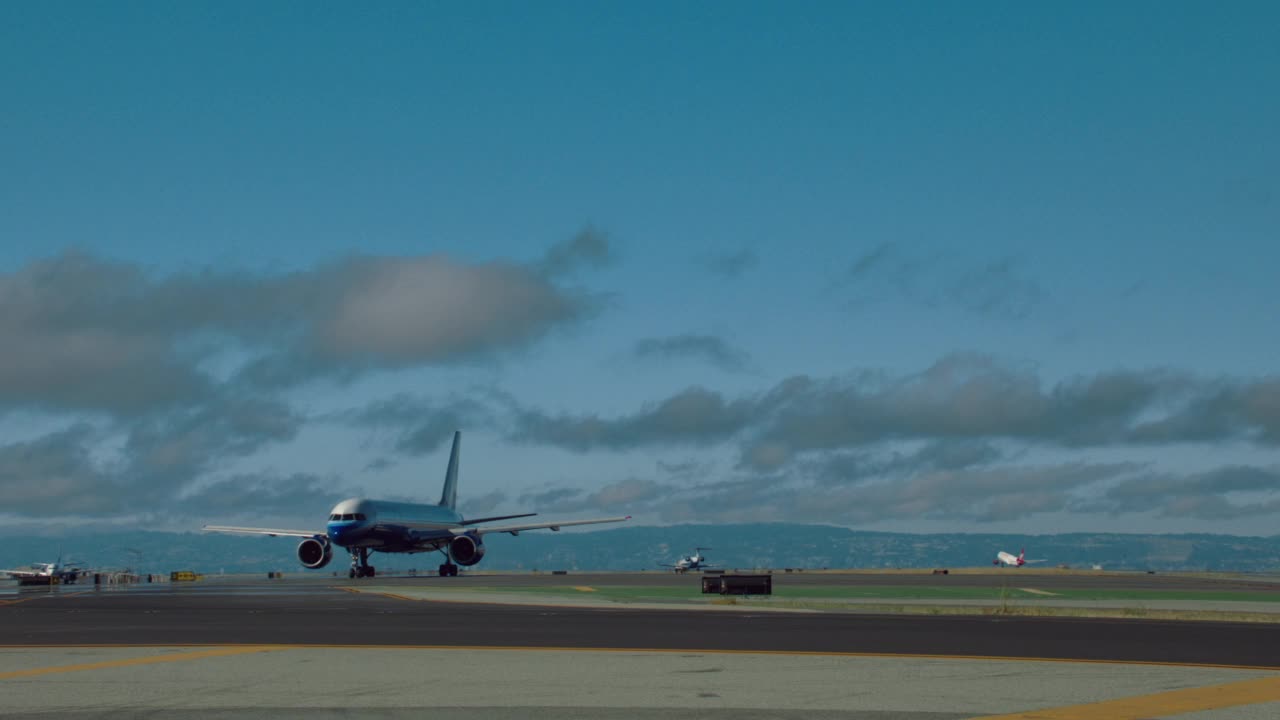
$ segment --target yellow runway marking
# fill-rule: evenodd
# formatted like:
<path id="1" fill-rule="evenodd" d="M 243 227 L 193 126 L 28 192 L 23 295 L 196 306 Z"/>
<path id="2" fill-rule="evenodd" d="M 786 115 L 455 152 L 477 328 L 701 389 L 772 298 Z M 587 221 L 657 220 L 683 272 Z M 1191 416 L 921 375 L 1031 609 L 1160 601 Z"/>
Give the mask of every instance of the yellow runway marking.
<path id="1" fill-rule="evenodd" d="M 596 592 L 595 588 L 588 586 L 573 586 L 573 589 L 580 592 Z"/>
<path id="2" fill-rule="evenodd" d="M 395 593 L 339 586 L 334 586 L 332 588 L 355 594 L 381 596 L 399 600 L 410 601 L 416 601 L 420 599 Z"/>
<path id="3" fill-rule="evenodd" d="M 123 659 L 81 664 L 30 669 L 0 673 L 0 680 L 39 676 L 50 674 L 84 671 L 184 661 L 287 649 L 283 646 L 256 645 L 258 646 L 240 646 L 222 647 L 194 652 Z"/>
<path id="4" fill-rule="evenodd" d="M 1225 684 L 1185 689 L 1086 704 L 986 717 L 977 720 L 1136 720 L 1270 702 L 1280 701 L 1280 677 L 1271 677 Z"/>
<path id="5" fill-rule="evenodd" d="M 0 650 L 31 649 L 142 648 L 201 648 L 242 649 L 246 652 L 266 650 L 313 650 L 328 649 L 351 650 L 433 650 L 609 653 L 754 655 L 904 659 L 1055 663 L 1186 668 L 1205 668 L 1280 672 L 1280 666 L 1266 666 L 1156 661 L 1085 659 L 995 656 L 787 650 L 747 649 L 590 647 L 556 646 L 442 645 L 306 644 L 241 645 L 224 643 L 154 643 L 134 644 L 116 643 L 94 644 L 18 644 L 0 643 Z"/>
<path id="6" fill-rule="evenodd" d="M 1029 588 L 1019 588 L 1017 589 L 1030 594 L 1044 596 L 1048 596 L 1057 597 L 1060 595 L 1057 593 L 1049 592 L 1041 590 Z"/>

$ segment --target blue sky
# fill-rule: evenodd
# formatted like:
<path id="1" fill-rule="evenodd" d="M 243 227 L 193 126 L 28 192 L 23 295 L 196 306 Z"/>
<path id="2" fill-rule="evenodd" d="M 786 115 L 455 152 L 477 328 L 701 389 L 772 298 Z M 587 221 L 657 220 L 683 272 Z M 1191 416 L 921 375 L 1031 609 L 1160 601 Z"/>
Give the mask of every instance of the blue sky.
<path id="1" fill-rule="evenodd" d="M 1066 6 L 828 3 L 489 4 L 479 7 L 403 2 L 362 9 L 342 3 L 68 4 L 0 9 L 0 158 L 0 345 L 0 476 L 14 521 L 57 525 L 140 517 L 179 528 L 219 520 L 308 522 L 348 491 L 431 498 L 444 468 L 442 440 L 455 424 L 466 432 L 462 494 L 476 511 L 527 508 L 575 516 L 628 511 L 644 522 L 807 520 L 883 530 L 1196 530 L 1271 534 L 1280 504 L 1280 382 L 1276 373 L 1280 251 L 1280 98 L 1271 88 L 1280 66 L 1272 3 L 1085 3 Z"/>

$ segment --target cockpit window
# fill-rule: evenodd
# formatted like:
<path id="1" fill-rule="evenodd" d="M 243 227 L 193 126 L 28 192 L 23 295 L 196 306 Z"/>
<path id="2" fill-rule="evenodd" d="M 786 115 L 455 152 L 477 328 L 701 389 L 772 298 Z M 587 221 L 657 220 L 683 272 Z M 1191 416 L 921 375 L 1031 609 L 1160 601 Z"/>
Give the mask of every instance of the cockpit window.
<path id="1" fill-rule="evenodd" d="M 367 519 L 365 514 L 356 513 L 355 518 L 358 521 L 364 521 Z"/>
<path id="2" fill-rule="evenodd" d="M 331 514 L 329 518 L 330 521 L 337 521 L 341 519 L 341 516 L 337 514 Z"/>
<path id="3" fill-rule="evenodd" d="M 354 516 L 351 514 L 345 514 L 342 516 L 342 520 L 347 521 L 353 520 Z"/>

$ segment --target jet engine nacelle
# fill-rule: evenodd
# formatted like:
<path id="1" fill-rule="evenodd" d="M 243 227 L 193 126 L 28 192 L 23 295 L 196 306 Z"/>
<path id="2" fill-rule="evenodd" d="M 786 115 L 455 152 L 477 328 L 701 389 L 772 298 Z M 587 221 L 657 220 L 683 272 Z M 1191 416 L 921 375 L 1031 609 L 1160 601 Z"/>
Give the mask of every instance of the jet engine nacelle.
<path id="1" fill-rule="evenodd" d="M 454 538 L 450 544 L 450 555 L 453 561 L 460 565 L 467 566 L 475 565 L 482 559 L 485 553 L 485 549 L 480 538 L 467 535 L 461 535 Z"/>
<path id="2" fill-rule="evenodd" d="M 303 566 L 312 569 L 324 568 L 331 560 L 333 556 L 332 547 L 327 539 L 307 538 L 298 545 L 297 552 L 298 558 Z"/>

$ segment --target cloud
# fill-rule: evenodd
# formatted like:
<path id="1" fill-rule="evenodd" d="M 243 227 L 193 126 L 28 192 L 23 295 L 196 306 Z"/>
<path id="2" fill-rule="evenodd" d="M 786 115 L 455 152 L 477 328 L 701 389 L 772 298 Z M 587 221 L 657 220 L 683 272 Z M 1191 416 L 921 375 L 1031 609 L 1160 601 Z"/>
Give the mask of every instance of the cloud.
<path id="1" fill-rule="evenodd" d="M 937 254 L 928 255 L 914 254 L 895 243 L 882 243 L 858 256 L 836 283 L 837 288 L 853 289 L 858 293 L 854 305 L 894 299 L 930 308 L 953 307 L 975 315 L 1015 320 L 1023 319 L 1047 299 L 1047 294 L 1039 283 L 1030 277 L 1016 258 L 1006 257 L 975 263 L 969 259 Z"/>
<path id="2" fill-rule="evenodd" d="M 752 402 L 746 401 L 726 402 L 720 394 L 700 388 L 690 388 L 629 416 L 612 419 L 602 419 L 594 415 L 578 416 L 560 415 L 552 416 L 534 409 L 516 408 L 511 437 L 514 441 L 551 445 L 579 452 L 600 448 L 616 450 L 659 444 L 708 445 L 728 439 L 751 423 Z"/>
<path id="3" fill-rule="evenodd" d="M 728 278 L 736 278 L 758 265 L 758 258 L 754 252 L 748 249 L 744 249 L 739 251 L 711 256 L 703 260 L 702 264 L 713 273 Z"/>
<path id="4" fill-rule="evenodd" d="M 441 364 L 490 355 L 530 344 L 556 327 L 579 321 L 593 311 L 592 299 L 558 287 L 529 267 L 507 263 L 461 264 L 442 256 L 409 258 L 353 258 L 286 283 L 289 293 L 313 300 L 308 306 L 292 308 L 296 320 L 293 337 L 248 369 L 247 377 L 263 385 L 286 385 L 318 375 Z"/>
<path id="5" fill-rule="evenodd" d="M 451 440 L 454 432 L 466 428 L 486 427 L 495 424 L 494 411 L 487 405 L 471 397 L 456 397 L 438 401 L 407 394 L 398 394 L 390 398 L 373 402 L 358 410 L 343 413 L 337 418 L 354 426 L 389 431 L 394 435 L 394 449 L 404 454 L 418 456 L 434 452 Z"/>
<path id="6" fill-rule="evenodd" d="M 30 441 L 0 446 L 0 494 L 6 498 L 4 510 L 38 518 L 74 516 L 90 518 L 149 515 L 169 520 L 206 516 L 211 509 L 225 508 L 242 515 L 295 509 L 299 498 L 319 496 L 327 500 L 335 495 L 329 483 L 312 476 L 241 475 L 192 490 L 201 475 L 215 467 L 217 461 L 250 454 L 267 444 L 292 436 L 298 419 L 278 404 L 251 401 L 234 408 L 192 412 L 176 418 L 152 418 L 133 426 L 116 452 L 105 452 L 114 445 L 118 429 L 95 428 L 83 422 Z"/>
<path id="7" fill-rule="evenodd" d="M 849 275 L 855 278 L 866 276 L 879 266 L 883 266 L 890 258 L 890 254 L 893 247 L 892 243 L 883 243 L 863 254 L 856 259 L 850 268 Z"/>
<path id="8" fill-rule="evenodd" d="M 543 512 L 577 513 L 588 511 L 601 512 L 624 512 L 633 513 L 660 501 L 671 494 L 675 488 L 649 479 L 627 478 L 601 487 L 598 491 L 588 493 L 579 489 L 559 488 L 521 497 L 521 503 L 529 502 Z"/>
<path id="9" fill-rule="evenodd" d="M 542 509 L 554 508 L 566 501 L 583 493 L 582 489 L 572 488 L 555 488 L 537 492 L 520 495 L 520 504 Z"/>
<path id="10" fill-rule="evenodd" d="M 269 273 L 205 270 L 158 274 L 139 266 L 71 251 L 0 274 L 0 412 L 31 408 L 70 422 L 80 417 L 93 419 L 31 441 L 0 446 L 0 485 L 12 511 L 35 517 L 114 517 L 148 508 L 174 516 L 239 497 L 250 507 L 283 508 L 290 493 L 333 499 L 336 494 L 324 480 L 309 476 L 240 476 L 209 481 L 225 463 L 249 457 L 269 446 L 292 441 L 307 421 L 282 398 L 281 391 L 314 378 L 349 380 L 370 372 L 486 358 L 526 347 L 554 330 L 580 321 L 595 311 L 595 298 L 557 284 L 550 274 L 604 261 L 609 247 L 604 237 L 591 230 L 550 251 L 543 267 L 508 262 L 466 263 L 445 256 L 353 257 L 295 272 Z M 481 404 L 454 401 L 409 418 L 417 408 L 403 399 L 372 408 L 352 422 L 400 428 L 395 448 L 408 455 L 430 451 L 455 427 L 485 411 Z"/>
<path id="11" fill-rule="evenodd" d="M 1004 365 L 979 354 L 951 354 L 918 373 L 899 375 L 867 371 L 823 378 L 795 376 L 764 390 L 735 397 L 695 386 L 621 416 L 603 417 L 593 414 L 549 414 L 508 400 L 509 436 L 514 441 L 549 445 L 580 452 L 598 449 L 627 450 L 641 447 L 739 445 L 741 466 L 762 472 L 779 469 L 805 453 L 873 449 L 886 442 L 933 441 L 939 469 L 954 469 L 995 456 L 994 440 L 1057 448 L 1124 447 L 1239 441 L 1269 446 L 1280 440 L 1280 384 L 1273 378 L 1246 380 L 1207 378 L 1162 369 L 1112 371 L 1066 379 L 1048 386 L 1032 371 Z"/>
<path id="12" fill-rule="evenodd" d="M 862 482 L 871 479 L 901 478 L 934 471 L 955 471 L 994 464 L 1005 456 L 997 447 L 987 441 L 962 439 L 945 439 L 930 442 L 911 452 L 892 450 L 837 451 L 822 454 L 799 463 L 800 472 L 823 485 L 841 485 Z M 774 469 L 779 464 L 765 462 L 758 465 L 768 469 Z M 756 463 L 743 463 L 740 467 L 751 469 Z"/>
<path id="13" fill-rule="evenodd" d="M 1280 499 L 1265 499 L 1266 495 L 1280 492 L 1280 467 L 1259 467 L 1234 465 L 1203 472 L 1184 475 L 1164 473 L 1149 473 L 1117 484 L 1107 489 L 1100 500 L 1089 505 L 1084 509 L 1119 514 L 1155 511 L 1166 517 L 1188 517 L 1204 519 L 1226 519 L 1271 513 L 1280 509 Z"/>
<path id="14" fill-rule="evenodd" d="M 1025 276 L 1013 258 L 1004 258 L 963 271 L 947 289 L 950 299 L 961 308 L 981 316 L 999 316 L 1012 319 L 1026 318 L 1045 297 L 1045 293 L 1039 284 Z"/>
<path id="15" fill-rule="evenodd" d="M 843 525 L 869 525 L 891 520 L 941 519 L 951 521 L 997 522 L 1017 520 L 1043 513 L 1071 511 L 1082 491 L 1141 469 L 1132 463 L 1069 463 L 1057 465 L 1011 465 L 950 470 L 928 470 L 882 478 L 873 465 L 852 472 L 856 481 L 834 484 L 813 476 L 816 466 L 785 474 L 748 472 L 732 479 L 689 490 L 656 508 L 668 521 L 761 522 L 816 522 Z"/>
<path id="16" fill-rule="evenodd" d="M 419 454 L 436 450 L 456 427 L 481 425 L 503 433 L 512 442 L 545 445 L 580 452 L 658 447 L 737 448 L 739 468 L 763 473 L 778 470 L 811 454 L 879 452 L 886 444 L 925 443 L 914 456 L 901 456 L 896 462 L 953 471 L 1002 459 L 1000 444 L 1073 450 L 1087 448 L 1139 448 L 1190 443 L 1243 442 L 1265 447 L 1280 441 L 1280 382 L 1273 378 L 1242 380 L 1203 377 L 1162 369 L 1113 371 L 1070 377 L 1048 386 L 1030 369 L 1008 366 L 980 354 L 948 355 L 920 372 L 902 374 L 865 370 L 827 377 L 793 376 L 757 392 L 734 396 L 693 386 L 631 412 L 609 417 L 591 413 L 549 413 L 496 391 L 440 400 L 399 396 L 344 415 L 347 422 L 392 431 L 399 452 Z"/>
<path id="17" fill-rule="evenodd" d="M 598 268 L 608 265 L 613 259 L 613 251 L 607 235 L 594 227 L 588 226 L 569 239 L 552 246 L 545 255 L 539 266 L 543 273 L 553 277 L 570 273 L 583 266 Z"/>
<path id="18" fill-rule="evenodd" d="M 0 496 L 4 497 L 4 511 L 28 516 L 43 517 L 80 514 L 107 515 L 121 511 L 127 498 L 121 481 L 101 471 L 92 459 L 91 447 L 98 433 L 88 424 L 78 424 L 31 441 L 0 446 Z"/>
<path id="19" fill-rule="evenodd" d="M 484 495 L 468 498 L 461 503 L 460 508 L 465 517 L 475 518 L 492 512 L 507 501 L 507 494 L 500 490 L 495 490 Z"/>
<path id="20" fill-rule="evenodd" d="M 746 352 L 731 345 L 722 338 L 706 335 L 685 334 L 667 337 L 643 339 L 637 342 L 633 350 L 636 357 L 644 359 L 674 359 L 683 358 L 700 359 L 729 372 L 739 371 L 745 368 L 749 358 Z"/>
<path id="21" fill-rule="evenodd" d="M 333 479 L 304 473 L 290 475 L 254 474 L 239 475 L 204 486 L 177 499 L 171 506 L 159 512 L 177 513 L 185 517 L 202 518 L 210 522 L 229 517 L 274 517 L 295 515 L 302 503 L 314 514 L 320 513 L 355 493 L 349 490 L 335 489 Z"/>
<path id="22" fill-rule="evenodd" d="M 773 466 L 799 452 L 866 446 L 890 440 L 919 439 L 1006 439 L 1066 447 L 1130 446 L 1239 439 L 1265 443 L 1274 442 L 1277 418 L 1270 413 L 1269 393 L 1274 381 L 1231 383 L 1162 370 L 1109 372 L 1068 379 L 1046 389 L 1033 373 L 1000 365 L 989 358 L 973 355 L 952 355 L 917 374 L 894 378 L 876 375 L 820 380 L 796 378 L 781 384 L 769 393 L 774 402 L 756 404 L 757 428 L 744 453 L 748 462 L 763 455 L 773 460 Z"/>
<path id="23" fill-rule="evenodd" d="M 352 257 L 307 270 L 274 274 L 206 270 L 157 275 L 138 266 L 71 251 L 0 275 L 0 402 L 0 407 L 101 412 L 124 418 L 204 402 L 222 392 L 226 381 L 206 369 L 210 358 L 233 358 L 244 363 L 233 381 L 268 391 L 323 377 L 349 379 L 371 371 L 450 363 L 496 355 L 531 345 L 555 329 L 582 321 L 599 307 L 595 297 L 557 285 L 549 273 L 582 263 L 597 264 L 607 255 L 607 242 L 595 231 L 586 231 L 567 243 L 552 249 L 540 268 L 508 262 L 464 263 L 442 255 L 399 257 Z"/>
<path id="24" fill-rule="evenodd" d="M 256 398 L 218 399 L 206 405 L 156 414 L 134 422 L 129 429 L 124 447 L 125 473 L 133 482 L 168 487 L 181 487 L 211 468 L 218 462 L 251 455 L 269 444 L 284 442 L 294 438 L 305 420 L 282 401 Z"/>
<path id="25" fill-rule="evenodd" d="M 0 406 L 26 406 L 57 410 L 102 409 L 126 415 L 157 407 L 171 407 L 207 396 L 212 386 L 168 334 L 173 329 L 147 309 L 144 277 L 138 268 L 96 260 L 75 252 L 37 263 L 11 274 L 0 274 L 0 376 Z"/>

